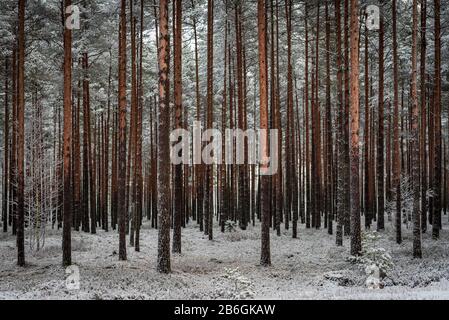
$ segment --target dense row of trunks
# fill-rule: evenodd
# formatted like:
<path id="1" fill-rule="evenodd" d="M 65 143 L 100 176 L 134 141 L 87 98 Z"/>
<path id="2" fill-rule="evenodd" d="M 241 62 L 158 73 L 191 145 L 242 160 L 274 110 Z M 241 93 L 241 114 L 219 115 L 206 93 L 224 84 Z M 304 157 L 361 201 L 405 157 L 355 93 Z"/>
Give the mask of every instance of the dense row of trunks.
<path id="1" fill-rule="evenodd" d="M 119 233 L 119 258 L 126 261 L 126 235 L 136 251 L 140 250 L 140 227 L 146 217 L 159 232 L 157 269 L 161 272 L 170 272 L 170 230 L 173 229 L 172 253 L 181 253 L 182 229 L 189 223 L 197 223 L 200 230 L 212 241 L 216 220 L 224 233 L 228 221 L 236 221 L 242 231 L 261 220 L 261 265 L 271 264 L 269 239 L 271 227 L 280 237 L 282 224 L 295 238 L 299 237 L 298 224 L 317 229 L 325 227 L 331 236 L 335 231 L 336 245 L 341 246 L 346 236 L 351 235 L 351 254 L 356 255 L 361 252 L 361 226 L 383 230 L 394 214 L 396 241 L 402 243 L 403 208 L 402 203 L 403 179 L 408 180 L 413 198 L 413 212 L 404 217 L 413 221 L 413 255 L 421 258 L 421 235 L 431 224 L 433 238 L 438 239 L 441 226 L 441 212 L 447 209 L 447 193 L 446 146 L 442 137 L 441 76 L 441 41 L 440 0 L 434 0 L 434 69 L 432 74 L 426 69 L 427 1 L 422 1 L 419 13 L 417 0 L 413 0 L 412 27 L 411 79 L 401 79 L 399 66 L 397 0 L 391 2 L 392 26 L 393 102 L 385 98 L 385 34 L 387 26 L 385 4 L 380 2 L 380 29 L 376 33 L 368 28 L 366 15 L 359 16 L 359 2 L 355 0 L 339 0 L 296 4 L 291 0 L 259 0 L 257 6 L 258 88 L 254 88 L 254 105 L 251 111 L 249 96 L 248 35 L 243 2 L 225 1 L 222 95 L 221 108 L 214 106 L 214 0 L 207 0 L 207 49 L 206 104 L 202 105 L 200 93 L 198 22 L 194 14 L 191 19 L 195 65 L 195 119 L 211 130 L 218 119 L 222 129 L 250 129 L 249 120 L 251 112 L 254 128 L 279 130 L 280 158 L 276 174 L 270 177 L 260 174 L 266 167 L 251 164 L 227 165 L 170 165 L 170 129 L 189 128 L 187 113 L 183 104 L 183 9 L 189 5 L 193 10 L 197 4 L 163 0 L 152 1 L 159 74 L 158 91 L 144 104 L 143 66 L 145 2 L 141 0 L 137 16 L 134 1 L 120 0 L 118 72 L 118 107 L 114 110 L 112 61 L 109 65 L 106 109 L 98 114 L 92 113 L 90 103 L 89 53 L 87 49 L 78 57 L 79 74 L 75 88 L 72 82 L 72 30 L 64 28 L 64 81 L 62 125 L 59 109 L 54 127 L 56 178 L 62 184 L 51 226 L 63 229 L 63 265 L 71 265 L 71 230 L 96 233 L 99 226 L 106 232 L 111 228 Z M 5 102 L 3 195 L 2 216 L 4 233 L 10 225 L 17 236 L 18 264 L 25 265 L 24 244 L 25 217 L 24 196 L 24 118 L 25 0 L 18 1 L 18 38 L 11 57 L 5 60 Z M 293 50 L 295 37 L 294 10 L 299 5 L 304 12 L 304 70 L 301 79 L 295 64 Z M 149 118 L 148 154 L 143 154 L 143 117 Z M 127 51 L 131 53 L 130 63 L 131 79 L 127 82 Z M 286 52 L 285 69 L 280 67 L 280 51 Z M 130 114 L 127 115 L 127 86 L 130 82 Z M 373 37 L 378 39 L 377 56 L 372 52 Z M 262 151 L 268 156 L 268 141 L 262 141 Z M 170 29 L 169 8 L 173 9 L 172 33 Z M 377 94 L 377 109 L 372 106 L 373 94 Z M 394 202 L 394 210 L 387 212 L 386 204 Z M 280 21 L 285 25 L 285 36 L 280 29 Z M 129 24 L 130 48 L 126 47 Z M 377 92 L 374 88 L 373 77 L 377 77 Z M 406 89 L 410 84 L 410 96 L 406 97 Z M 245 161 L 249 146 L 245 141 Z M 283 79 L 286 83 L 286 91 L 281 88 Z M 172 62 L 174 80 L 170 81 Z M 375 64 L 378 75 L 371 74 Z M 365 73 L 360 77 L 359 64 Z"/>

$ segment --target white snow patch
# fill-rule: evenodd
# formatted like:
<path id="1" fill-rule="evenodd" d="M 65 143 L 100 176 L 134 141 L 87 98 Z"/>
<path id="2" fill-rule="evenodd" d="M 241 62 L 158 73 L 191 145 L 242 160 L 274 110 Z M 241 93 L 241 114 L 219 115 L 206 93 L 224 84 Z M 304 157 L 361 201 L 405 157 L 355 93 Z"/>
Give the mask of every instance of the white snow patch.
<path id="1" fill-rule="evenodd" d="M 360 268 L 348 261 L 349 239 L 345 238 L 343 247 L 335 247 L 335 235 L 329 236 L 326 230 L 307 230 L 300 226 L 297 239 L 291 239 L 291 231 L 282 230 L 282 234 L 279 238 L 275 232 L 271 233 L 272 266 L 267 268 L 259 266 L 260 252 L 260 225 L 249 226 L 248 230 L 222 234 L 217 226 L 214 232 L 215 239 L 211 242 L 199 230 L 195 221 L 182 232 L 182 254 L 172 256 L 172 273 L 166 276 L 156 273 L 157 230 L 150 229 L 146 224 L 141 231 L 141 252 L 135 252 L 133 247 L 128 247 L 128 261 L 118 262 L 118 234 L 113 231 L 106 233 L 100 229 L 96 235 L 73 231 L 73 261 L 80 269 L 80 290 L 68 290 L 65 286 L 65 271 L 62 266 L 61 231 L 48 230 L 45 248 L 38 252 L 26 252 L 27 267 L 21 268 L 16 266 L 15 238 L 9 234 L 0 233 L 0 299 L 227 299 L 231 298 L 262 299 L 449 299 L 449 237 L 446 223 L 439 241 L 432 241 L 430 232 L 423 235 L 423 260 L 417 260 L 412 257 L 412 239 L 411 230 L 403 230 L 404 240 L 402 245 L 396 245 L 393 227 L 381 233 L 380 245 L 391 253 L 394 264 L 394 268 L 383 281 L 386 288 L 379 290 L 369 290 L 365 284 L 366 276 Z M 237 269 L 241 281 L 248 283 L 248 293 L 233 290 L 235 283 L 223 277 L 227 270 Z"/>

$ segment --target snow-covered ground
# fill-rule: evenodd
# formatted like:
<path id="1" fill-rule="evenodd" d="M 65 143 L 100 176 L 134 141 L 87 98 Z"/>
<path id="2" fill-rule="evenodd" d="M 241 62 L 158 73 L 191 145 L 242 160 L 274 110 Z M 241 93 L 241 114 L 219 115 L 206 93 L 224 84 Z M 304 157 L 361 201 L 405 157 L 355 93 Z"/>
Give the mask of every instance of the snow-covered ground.
<path id="1" fill-rule="evenodd" d="M 298 239 L 292 239 L 289 231 L 284 231 L 281 237 L 271 234 L 272 267 L 264 268 L 258 265 L 260 253 L 260 234 L 258 225 L 247 230 L 222 234 L 217 227 L 214 242 L 201 234 L 195 222 L 182 232 L 182 255 L 172 255 L 172 274 L 162 275 L 156 272 L 157 231 L 149 228 L 145 222 L 141 235 L 141 252 L 135 252 L 133 247 L 128 247 L 128 262 L 118 262 L 118 235 L 114 232 L 103 232 L 93 235 L 77 232 L 72 233 L 73 262 L 80 268 L 80 290 L 67 290 L 65 283 L 65 270 L 62 266 L 61 231 L 48 230 L 45 248 L 38 252 L 26 251 L 27 267 L 21 268 L 16 266 L 15 238 L 8 234 L 0 233 L 0 299 L 232 299 L 246 294 L 249 298 L 262 299 L 449 299 L 449 233 L 446 222 L 439 241 L 432 241 L 430 232 L 423 235 L 423 260 L 413 259 L 411 253 L 411 230 L 403 230 L 404 240 L 403 245 L 396 245 L 393 231 L 390 227 L 383 233 L 380 245 L 389 251 L 396 265 L 385 280 L 385 289 L 371 290 L 365 288 L 365 275 L 359 266 L 347 261 L 349 240 L 345 238 L 343 247 L 335 247 L 335 236 L 328 235 L 326 230 L 305 230 L 301 225 Z M 443 216 L 445 223 L 448 216 Z"/>

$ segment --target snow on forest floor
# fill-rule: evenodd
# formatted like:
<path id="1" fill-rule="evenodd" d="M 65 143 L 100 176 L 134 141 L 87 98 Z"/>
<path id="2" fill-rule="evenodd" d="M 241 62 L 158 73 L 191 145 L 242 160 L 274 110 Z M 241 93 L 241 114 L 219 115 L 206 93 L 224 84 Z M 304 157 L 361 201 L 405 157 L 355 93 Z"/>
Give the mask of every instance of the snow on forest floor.
<path id="1" fill-rule="evenodd" d="M 72 232 L 73 263 L 80 268 L 80 290 L 68 290 L 65 285 L 65 270 L 62 266 L 61 231 L 48 230 L 45 247 L 39 252 L 26 251 L 27 267 L 21 268 L 16 266 L 15 238 L 9 234 L 0 233 L 0 299 L 231 299 L 239 297 L 243 286 L 250 291 L 247 297 L 258 299 L 449 299 L 449 239 L 448 224 L 444 225 L 439 242 L 432 241 L 430 231 L 423 235 L 423 260 L 412 259 L 412 239 L 411 230 L 403 230 L 404 240 L 402 245 L 395 244 L 394 229 L 389 228 L 381 234 L 380 246 L 390 252 L 395 266 L 386 279 L 384 289 L 372 290 L 365 288 L 365 274 L 359 266 L 348 261 L 349 239 L 344 238 L 344 247 L 335 247 L 335 236 L 328 235 L 326 230 L 307 230 L 301 225 L 298 239 L 292 239 L 290 231 L 282 231 L 281 238 L 271 233 L 272 267 L 265 268 L 258 265 L 260 254 L 260 225 L 250 226 L 248 230 L 222 234 L 217 227 L 214 231 L 215 241 L 210 241 L 200 233 L 196 222 L 183 231 L 181 255 L 172 255 L 172 274 L 164 275 L 156 273 L 157 241 L 157 231 L 152 229 L 145 223 L 141 232 L 141 252 L 135 252 L 134 248 L 128 247 L 128 262 L 118 262 L 118 235 L 114 232 L 99 231 L 96 235 Z M 230 270 L 239 267 L 237 277 L 230 278 Z M 447 216 L 442 217 L 447 222 Z"/>

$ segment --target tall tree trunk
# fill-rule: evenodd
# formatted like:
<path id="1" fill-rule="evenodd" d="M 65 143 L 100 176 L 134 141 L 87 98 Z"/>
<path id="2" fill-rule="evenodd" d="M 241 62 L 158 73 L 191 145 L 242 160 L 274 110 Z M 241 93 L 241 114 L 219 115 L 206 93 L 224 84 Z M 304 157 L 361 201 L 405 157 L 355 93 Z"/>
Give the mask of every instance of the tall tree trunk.
<path id="1" fill-rule="evenodd" d="M 3 232 L 7 232 L 8 224 L 8 201 L 9 173 L 9 117 L 8 84 L 9 58 L 5 58 L 5 87 L 4 92 L 5 96 L 4 117 L 4 154 L 3 163 L 4 167 L 3 180 L 3 186 L 2 209 Z"/>
<path id="2" fill-rule="evenodd" d="M 232 58 L 230 45 L 228 46 L 229 64 L 229 83 L 230 99 L 229 103 L 230 109 L 230 129 L 233 130 L 235 121 L 234 120 L 234 95 L 235 89 L 234 87 L 235 83 L 234 60 L 234 56 Z M 229 211 L 230 215 L 230 219 L 235 220 L 235 165 L 229 165 L 229 178 L 230 182 L 229 183 L 230 187 L 229 198 L 230 206 Z M 235 145 L 232 141 L 232 149 L 233 151 L 232 156 L 232 160 L 236 159 L 235 158 Z"/>
<path id="3" fill-rule="evenodd" d="M 351 68 L 350 81 L 351 85 L 350 98 L 351 104 L 350 108 L 351 114 L 351 148 L 350 159 L 351 177 L 350 188 L 351 220 L 351 255 L 359 255 L 361 250 L 360 215 L 359 177 L 359 37 L 358 0 L 351 0 L 351 49 L 350 53 L 351 61 Z"/>
<path id="4" fill-rule="evenodd" d="M 393 144 L 393 189 L 396 190 L 396 217 L 395 221 L 396 235 L 396 241 L 399 245 L 402 241 L 401 226 L 401 170 L 399 142 L 400 142 L 399 137 L 399 76 L 397 44 L 397 0 L 393 0 L 392 6 L 393 34 L 393 107 L 393 129 L 394 133 Z"/>
<path id="5" fill-rule="evenodd" d="M 270 0 L 270 40 L 271 44 L 270 53 L 270 65 L 271 63 L 270 72 L 270 108 L 272 116 L 272 127 L 277 130 L 277 114 L 276 107 L 277 109 L 276 94 L 276 71 L 275 67 L 276 63 L 275 52 L 275 29 L 274 16 L 275 12 L 274 7 L 274 1 Z M 279 188 L 279 172 L 272 177 L 272 192 L 273 196 L 272 198 L 273 202 L 274 225 L 278 236 L 280 236 L 280 225 L 281 221 L 280 212 L 278 204 L 279 203 L 278 198 L 281 194 Z"/>
<path id="6" fill-rule="evenodd" d="M 84 191 L 85 197 L 84 203 L 85 207 L 83 219 L 83 229 L 85 232 L 89 232 L 89 211 L 90 213 L 90 228 L 92 233 L 96 233 L 96 228 L 95 183 L 95 174 L 94 176 L 95 169 L 93 166 L 94 161 L 93 158 L 93 152 L 91 140 L 91 135 L 90 104 L 89 80 L 88 71 L 88 55 L 86 51 L 83 55 L 83 123 L 84 151 L 85 155 L 83 160 L 88 162 L 84 163 L 85 167 L 84 167 L 85 179 L 84 183 L 88 184 Z"/>
<path id="7" fill-rule="evenodd" d="M 282 146 L 282 128 L 280 107 L 280 103 L 279 74 L 280 72 L 279 63 L 279 2 L 280 1 L 276 0 L 275 5 L 276 6 L 275 15 L 276 21 L 274 30 L 276 37 L 273 41 L 273 45 L 275 45 L 275 51 L 273 47 L 273 67 L 276 70 L 273 70 L 274 84 L 274 94 L 273 94 L 275 102 L 274 105 L 275 109 L 274 116 L 275 117 L 274 126 L 278 131 L 278 147 Z M 280 225 L 282 221 L 284 199 L 283 188 L 283 174 L 282 157 L 282 153 L 280 153 L 278 161 L 278 167 L 276 177 L 276 194 L 275 198 L 277 203 L 276 204 L 276 219 L 278 222 L 277 231 L 277 235 L 280 236 L 281 234 L 281 230 Z"/>
<path id="8" fill-rule="evenodd" d="M 309 121 L 309 53 L 308 44 L 309 40 L 308 33 L 308 5 L 306 1 L 305 4 L 305 43 L 305 91 L 304 95 L 305 105 L 305 144 L 306 176 L 306 180 L 305 184 L 306 188 L 306 229 L 311 227 L 310 217 L 311 213 L 310 206 L 311 208 L 311 193 L 310 186 L 311 188 L 310 177 L 310 144 Z M 288 224 L 288 220 L 284 223 Z"/>
<path id="9" fill-rule="evenodd" d="M 87 92 L 87 79 L 85 67 L 85 60 L 83 55 L 82 62 L 82 69 L 84 74 L 83 79 L 83 161 L 82 159 L 83 172 L 82 203 L 82 207 L 81 218 L 83 222 L 83 231 L 86 225 L 85 221 L 89 216 L 89 177 L 91 172 L 89 162 L 90 164 L 89 155 L 90 157 L 89 146 L 89 140 L 88 136 L 89 132 L 89 118 Z"/>
<path id="10" fill-rule="evenodd" d="M 248 174 L 249 170 L 248 161 L 248 142 L 246 139 L 244 142 L 244 156 L 243 179 L 244 190 L 243 193 L 243 199 L 245 199 L 243 207 L 245 214 L 245 218 L 247 225 L 250 220 L 250 212 L 249 185 L 249 179 Z M 243 41 L 242 53 L 243 57 L 243 90 L 244 94 L 243 115 L 243 130 L 246 132 L 248 128 L 248 111 L 247 104 L 248 106 L 247 85 L 247 70 L 246 47 Z M 242 23 L 242 38 L 245 39 L 244 27 Z"/>
<path id="11" fill-rule="evenodd" d="M 157 127 L 155 124 L 153 119 L 156 119 L 156 115 L 158 108 L 157 96 L 154 94 L 152 107 L 150 113 L 150 118 L 151 124 L 150 126 L 152 134 L 151 135 L 151 144 L 150 148 L 151 158 L 151 166 L 150 170 L 151 184 L 151 225 L 153 228 L 157 228 L 158 221 L 157 204 L 157 149 L 156 145 L 157 137 Z M 157 0 L 153 0 L 154 23 L 155 25 L 155 39 L 156 49 L 158 61 L 159 61 L 159 28 L 158 7 L 156 1 Z M 157 72 L 159 67 L 157 64 Z"/>
<path id="12" fill-rule="evenodd" d="M 103 209 L 102 204 L 103 198 L 101 193 L 103 180 L 102 174 L 103 170 L 102 160 L 103 154 L 102 155 L 103 142 L 102 144 L 103 138 L 104 112 L 98 114 L 94 113 L 94 143 L 93 141 L 95 156 L 95 163 L 96 191 L 95 195 L 96 207 L 96 223 L 100 228 L 102 225 L 102 211 Z"/>
<path id="13" fill-rule="evenodd" d="M 350 76 L 349 65 L 349 0 L 344 0 L 344 39 L 343 43 L 344 53 L 343 59 L 344 59 L 344 112 L 343 120 L 344 124 L 344 151 L 342 165 L 343 165 L 344 193 L 345 197 L 344 224 L 344 234 L 348 236 L 350 235 L 350 167 L 350 148 L 349 141 L 350 137 L 349 126 L 349 107 L 350 85 L 349 80 Z"/>
<path id="14" fill-rule="evenodd" d="M 207 9 L 208 22 L 207 23 L 207 114 L 206 129 L 212 129 L 213 123 L 213 105 L 214 101 L 213 88 L 213 69 L 214 65 L 213 60 L 213 48 L 214 18 L 214 0 L 208 0 Z M 213 213 L 214 211 L 213 206 L 214 200 L 213 193 L 213 165 L 206 165 L 205 180 L 204 206 L 205 224 L 205 229 L 207 232 L 209 240 L 213 240 Z"/>
<path id="15" fill-rule="evenodd" d="M 136 136 L 136 159 L 135 178 L 137 186 L 136 187 L 136 204 L 135 233 L 136 231 L 135 240 L 135 251 L 140 252 L 140 229 L 143 217 L 143 186 L 142 163 L 142 143 L 143 99 L 143 51 L 144 7 L 144 1 L 141 0 L 140 5 L 140 28 L 139 61 L 139 69 L 138 92 L 138 108 L 137 113 Z"/>
<path id="16" fill-rule="evenodd" d="M 112 60 L 111 47 L 109 50 L 109 58 L 108 85 L 108 91 L 107 112 L 106 125 L 104 130 L 105 138 L 104 144 L 105 144 L 104 172 L 105 183 L 104 184 L 104 208 L 103 229 L 108 232 L 109 225 L 109 221 L 108 217 L 109 213 L 109 156 L 110 127 L 111 123 L 110 119 L 111 113 L 111 101 L 112 79 Z"/>
<path id="17" fill-rule="evenodd" d="M 203 200 L 202 193 L 203 188 L 202 184 L 203 174 L 203 164 L 201 163 L 194 166 L 195 172 L 195 203 L 196 209 L 197 221 L 200 227 L 200 231 L 203 231 Z M 200 95 L 199 72 L 199 65 L 198 42 L 197 25 L 197 21 L 195 17 L 193 17 L 192 22 L 193 26 L 194 40 L 195 71 L 195 94 L 196 116 L 196 121 L 201 123 L 201 110 Z M 192 0 L 192 8 L 195 9 L 195 2 L 196 1 Z"/>
<path id="18" fill-rule="evenodd" d="M 385 197 L 387 202 L 391 202 L 391 189 L 392 185 L 391 176 L 392 156 L 391 151 L 391 131 L 392 121 L 391 112 L 392 114 L 391 107 L 391 103 L 389 99 L 386 104 L 387 124 L 386 136 L 385 163 L 386 174 L 385 181 Z M 391 221 L 391 211 L 387 212 L 388 221 Z"/>
<path id="19" fill-rule="evenodd" d="M 337 200 L 336 198 L 337 206 L 337 218 L 336 241 L 337 246 L 343 246 L 343 230 L 345 210 L 344 169 L 342 162 L 344 162 L 343 156 L 345 148 L 344 143 L 345 136 L 344 131 L 344 109 L 342 91 L 342 70 L 343 66 L 342 63 L 341 40 L 341 4 L 340 0 L 335 0 L 336 37 L 337 67 L 337 104 L 338 120 L 337 145 L 338 164 L 337 169 Z"/>
<path id="20" fill-rule="evenodd" d="M 91 157 L 90 155 L 91 163 L 90 162 L 91 171 L 90 182 L 91 186 L 90 190 L 91 206 L 90 218 L 91 226 L 91 232 L 96 233 L 96 227 L 99 222 L 99 215 L 97 214 L 98 210 L 97 187 L 97 171 L 98 157 L 98 153 L 97 146 L 99 145 L 97 142 L 97 127 L 98 125 L 96 117 L 96 113 L 93 113 L 93 118 L 91 122 L 89 114 L 89 124 L 93 124 L 92 133 L 89 127 L 89 139 L 90 151 Z M 86 229 L 88 232 L 88 223 L 89 219 L 86 217 Z M 90 97 L 89 92 L 87 97 Z M 90 107 L 90 102 L 88 104 Z M 90 98 L 87 99 L 90 101 Z"/>
<path id="21" fill-rule="evenodd" d="M 241 9 L 242 11 L 241 4 L 237 4 L 235 8 L 236 45 L 237 67 L 237 98 L 238 104 L 237 115 L 238 119 L 237 124 L 237 129 L 243 130 L 244 128 L 244 91 L 243 58 L 242 32 Z M 244 164 L 238 164 L 237 168 L 238 176 L 237 185 L 238 183 L 238 201 L 239 221 L 239 225 L 242 230 L 246 230 L 247 226 L 247 222 L 245 208 L 244 210 L 246 200 L 244 196 Z"/>
<path id="22" fill-rule="evenodd" d="M 158 224 L 159 228 L 158 239 L 158 249 L 157 270 L 161 273 L 169 273 L 171 269 L 170 264 L 170 155 L 169 136 L 170 120 L 169 97 L 167 90 L 169 86 L 168 52 L 169 48 L 168 15 L 168 0 L 159 0 L 159 24 L 160 28 L 159 41 L 159 112 L 158 135 L 159 140 L 158 151 L 158 175 L 157 180 L 158 200 L 157 204 L 158 210 Z"/>
<path id="23" fill-rule="evenodd" d="M 81 214 L 80 216 L 81 210 L 81 163 L 80 132 L 80 115 L 81 93 L 81 78 L 79 75 L 78 80 L 78 84 L 76 92 L 77 99 L 76 103 L 77 104 L 73 103 L 73 107 L 72 114 L 73 112 L 72 135 L 73 136 L 72 143 L 72 158 L 73 176 L 72 174 L 73 182 L 72 184 L 73 188 L 73 207 L 72 220 L 76 231 L 79 231 L 79 229 Z"/>
<path id="24" fill-rule="evenodd" d="M 154 132 L 155 130 L 153 148 L 152 161 L 153 165 L 152 166 L 151 172 L 153 179 L 152 187 L 153 191 L 153 206 L 152 221 L 155 222 L 151 224 L 156 228 L 158 228 L 158 216 L 157 193 L 157 170 L 158 162 L 157 157 L 158 149 L 156 143 L 157 140 L 158 142 L 158 129 L 156 125 L 154 125 Z M 154 111 L 153 118 L 156 118 L 156 112 L 158 112 L 158 107 L 157 98 L 158 97 L 154 96 Z"/>
<path id="25" fill-rule="evenodd" d="M 227 125 L 227 96 L 228 92 L 227 87 L 228 57 L 229 59 L 228 50 L 228 32 L 229 28 L 227 0 L 225 0 L 225 32 L 224 55 L 224 65 L 223 88 L 222 117 L 222 132 L 225 132 Z M 220 222 L 221 232 L 225 232 L 225 224 L 228 218 L 228 202 L 227 165 L 225 161 L 220 166 L 220 191 L 219 189 L 220 199 L 219 209 L 220 215 Z M 225 146 L 226 140 L 225 136 L 223 134 L 222 141 L 222 159 L 226 159 L 226 150 Z"/>
<path id="26" fill-rule="evenodd" d="M 439 239 L 439 231 L 441 228 L 441 213 L 442 205 L 441 201 L 442 167 L 442 144 L 441 93 L 441 36 L 440 7 L 440 0 L 434 0 L 434 29 L 435 35 L 434 46 L 435 50 L 434 79 L 434 104 L 435 130 L 434 134 L 435 148 L 434 178 L 433 180 L 434 184 L 433 187 L 434 195 L 432 223 L 432 239 Z"/>
<path id="27" fill-rule="evenodd" d="M 292 54 L 292 1 L 285 0 L 287 27 L 287 102 L 287 133 L 286 137 L 287 145 L 286 143 L 287 160 L 288 160 L 286 165 L 287 169 L 287 181 L 288 190 L 290 190 L 288 198 L 290 203 L 287 207 L 287 210 L 292 212 L 292 237 L 297 238 L 298 211 L 297 200 L 297 188 L 295 159 L 294 128 L 294 119 L 293 106 L 294 102 L 293 97 L 293 77 Z"/>
<path id="28" fill-rule="evenodd" d="M 428 171 L 429 183 L 428 187 L 432 190 L 435 184 L 433 180 L 434 176 L 435 166 L 435 118 L 435 109 L 434 98 L 435 98 L 433 85 L 429 85 L 427 89 L 428 101 L 428 110 L 427 114 L 428 120 L 428 160 L 429 158 Z M 433 220 L 434 204 L 434 196 L 433 192 L 430 192 L 428 202 L 428 221 L 431 225 Z M 430 73 L 426 77 L 427 83 L 431 84 Z"/>
<path id="29" fill-rule="evenodd" d="M 377 178 L 378 200 L 377 223 L 377 230 L 384 230 L 384 155 L 384 31 L 383 0 L 380 0 L 380 18 L 379 41 L 379 79 L 378 102 L 378 130 L 377 153 Z"/>
<path id="30" fill-rule="evenodd" d="M 9 220 L 12 225 L 12 234 L 16 236 L 17 226 L 17 51 L 15 47 L 13 50 L 12 79 L 12 131 L 11 146 L 10 169 L 10 195 Z M 61 221 L 58 215 L 58 228 Z"/>
<path id="31" fill-rule="evenodd" d="M 312 140 L 312 152 L 314 155 L 312 164 L 314 168 L 313 170 L 314 174 L 314 180 L 312 189 L 314 198 L 315 222 L 314 226 L 318 230 L 321 226 L 321 172 L 322 168 L 321 161 L 321 116 L 319 96 L 319 38 L 320 34 L 319 31 L 320 21 L 319 17 L 320 13 L 320 5 L 318 1 L 317 6 L 316 31 L 315 63 L 315 77 L 313 97 L 313 105 L 314 109 L 312 113 L 314 121 L 314 132 Z"/>
<path id="32" fill-rule="evenodd" d="M 118 121 L 119 125 L 118 158 L 118 213 L 119 235 L 119 260 L 127 260 L 126 249 L 126 219 L 127 215 L 126 198 L 126 133 L 126 109 L 127 105 L 126 96 L 126 0 L 121 0 L 120 26 L 119 57 L 119 82 L 118 86 L 119 108 Z"/>
<path id="33" fill-rule="evenodd" d="M 286 110 L 287 114 L 286 121 L 285 153 L 286 161 L 286 188 L 291 191 L 286 194 L 286 215 L 285 219 L 286 223 L 290 220 L 290 216 L 293 208 L 292 203 L 293 194 L 292 185 L 293 174 L 292 169 L 293 165 L 292 160 L 292 119 L 293 97 L 292 65 L 291 64 L 291 30 L 290 23 L 291 19 L 290 12 L 290 0 L 285 0 L 285 14 L 286 18 L 287 40 L 287 93 Z M 293 224 L 292 237 L 297 238 L 297 220 L 294 219 Z"/>
<path id="34" fill-rule="evenodd" d="M 131 46 L 131 109 L 128 140 L 128 154 L 127 152 L 128 160 L 127 166 L 126 201 L 126 211 L 129 215 L 127 219 L 127 225 L 126 229 L 130 235 L 129 240 L 131 246 L 134 246 L 135 224 L 135 213 L 136 183 L 133 172 L 135 172 L 135 145 L 136 139 L 137 105 L 137 71 L 136 48 L 136 17 L 134 16 L 133 1 L 130 1 Z M 131 203 L 131 209 L 130 206 L 130 201 Z"/>
<path id="35" fill-rule="evenodd" d="M 175 106 L 175 123 L 176 129 L 183 129 L 183 117 L 182 94 L 182 13 L 182 5 L 181 0 L 175 0 L 173 8 L 175 14 L 174 47 L 174 84 Z M 174 202 L 173 225 L 173 245 L 172 249 L 173 253 L 181 253 L 181 228 L 183 212 L 182 198 L 183 186 L 183 175 L 182 164 L 176 164 L 174 167 L 174 175 L 175 173 L 174 182 Z"/>
<path id="36" fill-rule="evenodd" d="M 72 216 L 72 209 L 71 174 L 71 155 L 72 133 L 72 89 L 71 85 L 72 75 L 72 38 L 71 29 L 64 25 L 64 145 L 63 153 L 64 157 L 63 168 L 63 190 L 64 194 L 63 203 L 63 212 L 64 216 L 63 221 L 63 265 L 67 266 L 71 265 L 71 238 Z M 23 80 L 22 83 L 22 91 L 20 85 L 20 44 L 19 46 L 19 111 L 20 109 L 20 96 L 23 91 Z M 64 11 L 71 5 L 71 0 L 66 0 Z M 66 19 L 71 15 L 66 12 L 65 15 Z M 20 155 L 19 156 L 19 167 L 21 166 Z M 23 107 L 23 95 L 22 97 L 22 109 Z M 24 0 L 20 0 L 20 2 L 24 2 Z M 22 164 L 23 162 L 23 154 L 22 156 Z M 19 208 L 20 206 L 20 199 L 19 201 Z M 21 145 L 19 141 L 19 146 Z"/>
<path id="37" fill-rule="evenodd" d="M 412 216 L 413 222 L 413 256 L 416 258 L 422 258 L 421 243 L 421 219 L 419 209 L 419 204 L 420 188 L 418 183 L 416 183 L 419 179 L 419 146 L 418 142 L 419 130 L 419 114 L 417 90 L 417 50 L 418 16 L 417 0 L 413 0 L 413 16 L 412 39 L 412 77 L 411 88 L 412 110 L 412 117 L 411 121 L 412 125 L 411 138 L 411 144 L 412 150 L 410 150 L 412 159 L 412 166 L 413 196 L 413 212 Z"/>
<path id="38" fill-rule="evenodd" d="M 422 0 L 421 5 L 421 24 L 420 28 L 421 32 L 421 46 L 420 69 L 420 91 L 421 116 L 420 141 L 420 153 L 421 175 L 421 222 L 422 232 L 425 233 L 427 229 L 427 209 L 428 205 L 427 200 L 428 178 L 427 172 L 428 168 L 428 154 L 426 151 L 426 142 L 427 114 L 426 101 L 427 103 L 426 86 L 426 52 L 427 42 L 426 38 L 427 4 L 427 0 Z"/>
<path id="39" fill-rule="evenodd" d="M 370 115 L 371 112 L 369 98 L 370 94 L 369 77 L 369 36 L 368 32 L 367 21 L 368 17 L 366 15 L 365 20 L 365 39 L 364 46 L 365 44 L 364 75 L 364 81 L 365 115 L 364 138 L 364 200 L 365 228 L 370 230 L 373 215 L 372 206 L 372 193 L 371 186 L 372 182 L 370 176 L 370 165 L 371 167 L 370 158 L 370 133 L 370 128 L 371 124 Z"/>
<path id="40" fill-rule="evenodd" d="M 258 0 L 258 45 L 259 67 L 260 121 L 260 130 L 268 130 L 268 104 L 267 71 L 267 63 L 266 61 L 267 55 L 266 22 L 266 13 L 265 0 Z M 261 266 L 267 266 L 271 265 L 270 248 L 270 244 L 269 223 L 270 215 L 269 180 L 269 176 L 261 175 L 261 213 L 262 217 L 261 236 Z M 268 138 L 267 134 L 262 134 L 261 149 L 262 159 L 267 159 L 269 155 L 268 152 Z M 260 169 L 264 174 L 264 170 L 267 170 L 267 164 L 262 164 Z"/>
<path id="41" fill-rule="evenodd" d="M 118 142 L 118 112 L 113 111 L 113 119 L 112 136 L 113 138 L 112 143 L 112 147 L 111 180 L 111 226 L 114 231 L 117 226 L 118 202 L 118 189 L 117 185 L 118 173 Z"/>
<path id="42" fill-rule="evenodd" d="M 325 121 L 326 143 L 326 175 L 325 179 L 326 183 L 326 200 L 325 207 L 327 218 L 328 234 L 332 235 L 333 231 L 333 224 L 332 226 L 333 218 L 333 194 L 332 190 L 333 176 L 333 140 L 332 133 L 331 88 L 330 63 L 330 36 L 331 22 L 329 14 L 328 2 L 326 0 L 325 5 L 326 33 L 326 116 Z"/>

